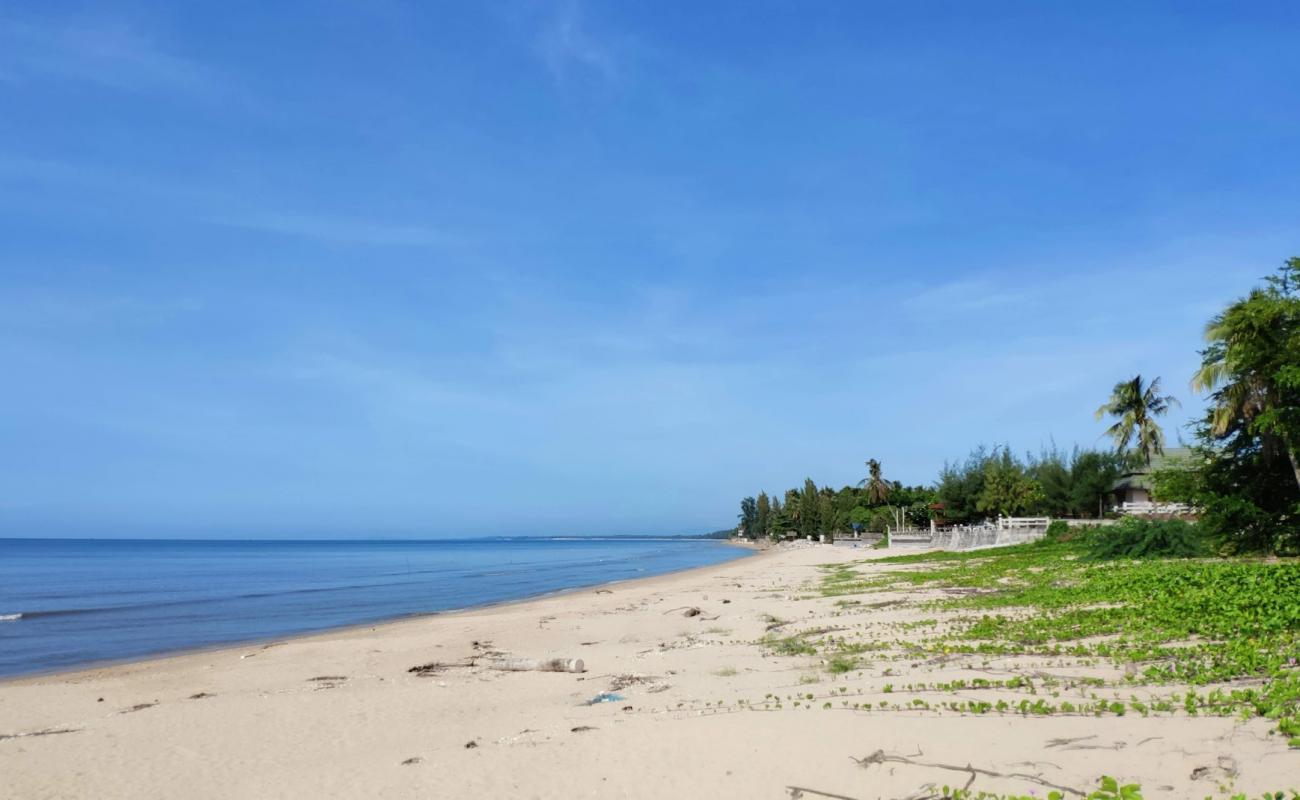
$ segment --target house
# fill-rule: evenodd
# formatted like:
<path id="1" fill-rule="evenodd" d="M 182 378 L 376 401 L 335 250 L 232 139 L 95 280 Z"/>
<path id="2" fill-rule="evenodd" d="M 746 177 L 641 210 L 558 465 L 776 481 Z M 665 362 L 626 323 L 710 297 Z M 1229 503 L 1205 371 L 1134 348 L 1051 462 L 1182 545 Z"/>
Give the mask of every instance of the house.
<path id="1" fill-rule="evenodd" d="M 1153 499 L 1154 484 L 1152 473 L 1158 470 L 1177 468 L 1181 462 L 1185 462 L 1194 457 L 1193 452 L 1190 448 L 1167 448 L 1163 454 L 1153 456 L 1150 465 L 1141 464 L 1124 474 L 1113 484 L 1111 491 L 1115 498 L 1116 510 L 1143 513 L 1183 510 L 1173 508 L 1173 503 L 1168 510 L 1157 505 Z"/>

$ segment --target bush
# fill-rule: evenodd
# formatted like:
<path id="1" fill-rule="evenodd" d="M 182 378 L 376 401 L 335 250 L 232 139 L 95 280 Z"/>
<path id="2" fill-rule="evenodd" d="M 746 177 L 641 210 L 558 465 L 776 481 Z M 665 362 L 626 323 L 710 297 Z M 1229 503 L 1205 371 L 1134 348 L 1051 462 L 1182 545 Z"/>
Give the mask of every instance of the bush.
<path id="1" fill-rule="evenodd" d="M 1049 541 L 1056 542 L 1070 540 L 1070 525 L 1063 520 L 1058 519 L 1051 522 L 1046 529 L 1045 538 Z"/>
<path id="2" fill-rule="evenodd" d="M 1113 525 L 1097 531 L 1087 539 L 1090 558 L 1102 560 L 1124 558 L 1189 558 L 1207 555 L 1208 551 L 1204 537 L 1196 525 L 1178 519 L 1162 520 L 1143 520 L 1129 517 Z"/>

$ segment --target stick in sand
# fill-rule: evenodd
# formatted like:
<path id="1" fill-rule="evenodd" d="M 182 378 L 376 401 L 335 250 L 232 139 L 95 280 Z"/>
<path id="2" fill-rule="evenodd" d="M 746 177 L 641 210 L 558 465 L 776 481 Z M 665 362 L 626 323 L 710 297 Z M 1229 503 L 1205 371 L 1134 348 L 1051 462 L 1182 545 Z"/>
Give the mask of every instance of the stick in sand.
<path id="1" fill-rule="evenodd" d="M 493 660 L 487 666 L 492 669 L 506 671 L 535 671 L 581 673 L 585 671 L 585 666 L 582 659 L 570 659 L 558 658 L 545 660 L 522 658 L 507 658 Z"/>

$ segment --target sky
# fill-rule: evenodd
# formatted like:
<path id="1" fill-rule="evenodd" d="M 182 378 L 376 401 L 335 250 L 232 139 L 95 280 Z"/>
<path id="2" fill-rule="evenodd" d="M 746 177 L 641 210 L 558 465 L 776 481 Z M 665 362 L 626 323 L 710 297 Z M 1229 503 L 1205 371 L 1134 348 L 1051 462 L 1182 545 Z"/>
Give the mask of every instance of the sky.
<path id="1" fill-rule="evenodd" d="M 1121 378 L 1158 375 L 1184 405 L 1165 421 L 1170 440 L 1204 405 L 1188 388 L 1205 320 L 1300 250 L 1300 7 L 1293 3 L 697 2 L 318 0 L 311 2 L 10 2 L 0 13 L 0 536 L 442 536 L 704 532 L 734 524 L 740 497 L 814 481 L 839 487 L 861 479 L 867 457 L 881 460 L 887 478 L 923 485 L 979 443 L 1035 452 L 1046 446 L 1106 446 L 1092 413 Z"/>

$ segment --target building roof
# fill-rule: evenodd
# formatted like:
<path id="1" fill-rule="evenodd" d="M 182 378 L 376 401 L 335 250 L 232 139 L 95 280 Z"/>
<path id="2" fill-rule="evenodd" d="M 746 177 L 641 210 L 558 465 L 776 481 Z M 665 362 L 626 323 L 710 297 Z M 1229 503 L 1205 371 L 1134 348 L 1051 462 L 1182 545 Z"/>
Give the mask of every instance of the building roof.
<path id="1" fill-rule="evenodd" d="M 1143 464 L 1122 475 L 1111 488 L 1112 492 L 1130 489 L 1144 489 L 1149 491 L 1154 488 L 1154 483 L 1151 478 L 1151 473 L 1157 470 L 1177 468 L 1194 458 L 1194 452 L 1191 448 L 1180 447 L 1176 448 L 1166 448 L 1162 454 L 1153 456 L 1150 466 Z"/>

